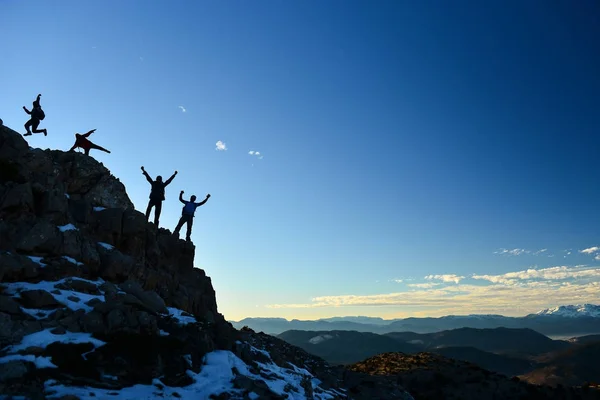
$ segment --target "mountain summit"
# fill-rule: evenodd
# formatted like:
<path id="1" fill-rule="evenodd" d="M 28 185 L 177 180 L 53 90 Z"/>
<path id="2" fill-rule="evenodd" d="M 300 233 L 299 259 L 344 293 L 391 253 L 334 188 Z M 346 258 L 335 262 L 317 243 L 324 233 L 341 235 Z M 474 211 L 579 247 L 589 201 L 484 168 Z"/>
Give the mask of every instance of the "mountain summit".
<path id="1" fill-rule="evenodd" d="M 245 329 L 237 331 L 219 314 L 211 280 L 202 269 L 194 268 L 195 246 L 146 221 L 145 215 L 135 210 L 122 183 L 93 158 L 79 153 L 34 149 L 17 133 L 5 126 L 0 126 L 0 398 L 61 399 L 115 398 L 124 399 L 182 398 L 187 399 L 285 399 L 348 399 L 342 370 L 330 367 L 324 361 L 280 340 Z M 371 398 L 369 387 L 362 388 L 353 381 L 354 399 Z M 404 399 L 412 398 L 401 390 Z"/>
<path id="2" fill-rule="evenodd" d="M 584 304 L 582 305 L 572 305 L 560 306 L 553 308 L 545 309 L 538 312 L 534 315 L 545 316 L 557 316 L 569 318 L 587 317 L 596 318 L 600 318 L 600 306 L 591 304 Z"/>

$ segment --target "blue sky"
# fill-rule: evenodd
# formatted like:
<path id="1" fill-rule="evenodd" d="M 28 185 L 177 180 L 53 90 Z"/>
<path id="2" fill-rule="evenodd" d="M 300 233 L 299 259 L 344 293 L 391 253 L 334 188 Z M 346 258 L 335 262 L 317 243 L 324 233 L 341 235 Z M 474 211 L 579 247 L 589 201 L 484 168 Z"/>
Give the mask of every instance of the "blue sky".
<path id="1" fill-rule="evenodd" d="M 74 141 L 74 133 L 97 129 L 90 139 L 113 153 L 91 153 L 124 182 L 137 209 L 144 211 L 150 187 L 139 171 L 142 164 L 152 176 L 180 173 L 168 189 L 160 224 L 173 230 L 181 210 L 177 192 L 213 197 L 197 211 L 192 238 L 197 246 L 196 264 L 211 276 L 221 312 L 230 320 L 251 316 L 279 316 L 302 319 L 340 315 L 405 316 L 480 312 L 521 314 L 557 304 L 598 301 L 597 250 L 582 251 L 600 245 L 597 173 L 600 124 L 600 7 L 593 1 L 568 2 L 384 1 L 224 2 L 56 1 L 0 1 L 2 61 L 0 115 L 5 124 L 23 133 L 26 116 L 21 107 L 30 106 L 37 93 L 41 93 L 49 135 L 29 137 L 30 146 L 68 150 Z"/>

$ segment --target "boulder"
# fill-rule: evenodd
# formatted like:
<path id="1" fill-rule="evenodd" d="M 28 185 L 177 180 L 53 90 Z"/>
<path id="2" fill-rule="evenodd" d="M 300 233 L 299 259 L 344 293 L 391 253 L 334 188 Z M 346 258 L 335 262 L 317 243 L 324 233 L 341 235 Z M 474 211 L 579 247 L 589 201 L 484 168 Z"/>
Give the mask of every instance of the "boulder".
<path id="1" fill-rule="evenodd" d="M 15 183 L 8 185 L 0 201 L 0 210 L 11 209 L 22 209 L 28 211 L 34 211 L 34 202 L 31 184 L 29 182 L 20 184 Z"/>
<path id="2" fill-rule="evenodd" d="M 119 285 L 120 289 L 125 292 L 131 294 L 141 301 L 148 309 L 155 313 L 162 314 L 168 314 L 168 310 L 166 308 L 164 300 L 155 292 L 148 291 L 144 291 L 139 283 L 130 280 Z"/>
<path id="3" fill-rule="evenodd" d="M 22 237 L 20 239 L 17 245 L 18 250 L 31 253 L 37 252 L 44 253 L 56 253 L 60 246 L 61 242 L 60 232 L 56 226 L 45 220 L 38 220 L 32 228 Z"/>
<path id="4" fill-rule="evenodd" d="M 0 312 L 15 315 L 22 314 L 21 308 L 19 304 L 15 301 L 14 301 L 12 297 L 8 296 L 0 295 Z"/>
<path id="5" fill-rule="evenodd" d="M 20 294 L 20 298 L 19 300 L 26 308 L 41 309 L 51 309 L 60 307 L 64 307 L 64 305 L 60 303 L 55 299 L 53 295 L 48 292 L 44 290 L 30 290 L 26 291 L 22 291 Z"/>
<path id="6" fill-rule="evenodd" d="M 0 382 L 4 382 L 13 380 L 18 379 L 23 377 L 30 372 L 29 363 L 24 361 L 19 360 L 15 360 L 4 363 L 0 363 Z"/>

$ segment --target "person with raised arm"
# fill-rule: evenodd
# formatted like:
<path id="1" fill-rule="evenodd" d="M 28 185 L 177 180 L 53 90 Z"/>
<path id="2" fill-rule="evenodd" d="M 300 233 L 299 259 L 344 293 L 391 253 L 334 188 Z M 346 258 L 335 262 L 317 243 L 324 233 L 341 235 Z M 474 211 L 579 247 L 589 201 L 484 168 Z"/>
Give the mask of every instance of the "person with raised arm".
<path id="1" fill-rule="evenodd" d="M 31 116 L 29 120 L 24 125 L 26 132 L 23 136 L 31 136 L 32 134 L 30 127 L 33 129 L 33 133 L 42 133 L 47 137 L 47 129 L 38 129 L 41 120 L 45 119 L 45 114 L 41 107 L 40 102 L 41 94 L 39 94 L 33 104 L 32 110 L 30 112 L 24 105 L 23 108 L 24 111 Z"/>
<path id="2" fill-rule="evenodd" d="M 89 155 L 90 149 L 96 149 L 107 153 L 111 153 L 110 151 L 104 148 L 93 143 L 88 139 L 87 139 L 90 135 L 96 131 L 96 129 L 93 129 L 84 134 L 75 133 L 76 139 L 75 143 L 69 151 L 74 151 L 75 148 L 81 148 L 85 151 L 85 155 Z"/>
<path id="3" fill-rule="evenodd" d="M 155 181 L 150 177 L 142 165 L 141 169 L 148 182 L 151 184 L 151 192 L 149 198 L 149 202 L 146 211 L 146 218 L 148 221 L 152 208 L 155 207 L 154 214 L 154 222 L 157 228 L 159 227 L 159 220 L 162 208 L 162 203 L 165 199 L 165 187 L 169 185 L 174 179 L 178 172 L 176 170 L 174 173 L 167 181 L 163 182 L 161 175 L 157 176 Z"/>
<path id="4" fill-rule="evenodd" d="M 174 232 L 174 236 L 179 236 L 179 232 L 183 225 L 187 223 L 186 241 L 190 241 L 194 215 L 197 207 L 204 205 L 211 196 L 210 194 L 207 194 L 205 200 L 195 204 L 196 196 L 194 195 L 191 196 L 189 201 L 184 200 L 183 197 L 184 192 L 183 189 L 180 193 L 179 198 L 180 202 L 184 204 L 181 217 L 177 226 Z"/>

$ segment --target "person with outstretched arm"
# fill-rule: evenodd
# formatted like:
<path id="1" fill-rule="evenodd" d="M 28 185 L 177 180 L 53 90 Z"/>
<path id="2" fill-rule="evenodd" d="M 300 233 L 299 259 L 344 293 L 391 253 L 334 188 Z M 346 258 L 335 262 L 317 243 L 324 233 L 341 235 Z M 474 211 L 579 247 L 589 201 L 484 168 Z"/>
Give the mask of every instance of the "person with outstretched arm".
<path id="1" fill-rule="evenodd" d="M 84 134 L 75 133 L 76 139 L 75 143 L 69 151 L 73 151 L 76 148 L 81 148 L 85 151 L 85 155 L 89 155 L 90 149 L 96 149 L 107 153 L 111 153 L 110 151 L 104 148 L 93 143 L 88 139 L 87 139 L 90 135 L 96 131 L 96 128 Z"/>
<path id="2" fill-rule="evenodd" d="M 194 195 L 191 196 L 190 201 L 185 201 L 183 198 L 184 191 L 182 190 L 179 195 L 179 199 L 184 205 L 182 212 L 182 215 L 176 228 L 173 235 L 179 236 L 179 232 L 183 225 L 183 224 L 187 223 L 187 227 L 186 240 L 188 241 L 192 240 L 190 238 L 192 229 L 194 214 L 197 207 L 204 205 L 211 196 L 210 194 L 207 194 L 205 200 L 195 204 L 196 196 Z"/>
<path id="3" fill-rule="evenodd" d="M 165 187 L 169 185 L 177 175 L 178 171 L 173 172 L 175 173 L 166 181 L 164 183 L 161 176 L 157 176 L 156 180 L 152 180 L 152 179 L 145 170 L 142 165 L 141 169 L 148 182 L 151 184 L 151 192 L 149 198 L 149 202 L 146 211 L 146 219 L 148 220 L 153 206 L 155 207 L 154 216 L 154 223 L 158 229 L 159 224 L 159 220 L 162 208 L 162 203 L 165 199 Z"/>
<path id="4" fill-rule="evenodd" d="M 47 137 L 47 129 L 38 129 L 41 120 L 45 119 L 45 115 L 40 105 L 41 94 L 39 94 L 33 104 L 32 110 L 30 112 L 24 105 L 23 108 L 24 111 L 31 116 L 24 126 L 27 132 L 23 136 L 31 136 L 32 134 L 30 127 L 33 129 L 33 133 L 42 133 Z"/>

